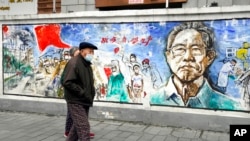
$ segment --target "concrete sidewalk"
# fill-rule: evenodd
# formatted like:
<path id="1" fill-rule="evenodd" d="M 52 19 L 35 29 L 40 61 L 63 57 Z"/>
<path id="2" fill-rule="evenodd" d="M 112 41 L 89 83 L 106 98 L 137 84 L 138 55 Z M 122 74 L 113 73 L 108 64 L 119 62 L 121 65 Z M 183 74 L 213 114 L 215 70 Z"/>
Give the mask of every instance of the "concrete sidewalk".
<path id="1" fill-rule="evenodd" d="M 197 130 L 188 129 L 184 128 L 166 127 L 153 126 L 136 123 L 123 122 L 117 121 L 107 120 L 103 121 L 99 121 L 92 119 L 90 121 L 91 125 L 91 129 L 96 135 L 94 139 L 91 139 L 91 141 L 229 141 L 229 133 L 218 132 Z M 14 112 L 0 111 L 0 141 L 65 141 L 65 138 L 63 137 L 65 121 L 65 116 L 55 116 L 39 114 L 27 113 Z"/>

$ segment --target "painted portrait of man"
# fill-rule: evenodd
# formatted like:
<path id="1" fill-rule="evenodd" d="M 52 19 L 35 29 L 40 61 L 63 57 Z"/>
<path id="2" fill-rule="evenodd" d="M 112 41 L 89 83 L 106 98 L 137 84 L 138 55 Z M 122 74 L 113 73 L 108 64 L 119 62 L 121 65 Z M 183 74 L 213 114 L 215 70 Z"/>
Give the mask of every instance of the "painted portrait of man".
<path id="1" fill-rule="evenodd" d="M 213 30 L 207 27 L 201 22 L 185 22 L 175 27 L 169 34 L 167 38 L 167 43 L 164 52 L 166 59 L 172 74 L 168 81 L 166 85 L 161 88 L 151 95 L 151 104 L 169 105 L 176 106 L 181 106 L 197 108 L 222 109 L 240 109 L 240 103 L 233 99 L 228 96 L 214 90 L 212 88 L 204 76 L 206 69 L 211 65 L 214 60 L 216 56 L 216 52 L 214 48 L 214 37 Z"/>

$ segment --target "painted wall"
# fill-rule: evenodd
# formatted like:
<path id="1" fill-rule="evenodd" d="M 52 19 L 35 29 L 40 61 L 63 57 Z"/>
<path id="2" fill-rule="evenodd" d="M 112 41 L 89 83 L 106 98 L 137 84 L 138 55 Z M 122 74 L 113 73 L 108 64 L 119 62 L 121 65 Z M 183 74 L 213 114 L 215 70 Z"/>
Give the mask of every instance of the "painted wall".
<path id="1" fill-rule="evenodd" d="M 71 22 L 67 23 L 7 24 L 2 25 L 3 87 L 4 95 L 13 95 L 43 97 L 63 98 L 63 90 L 60 84 L 60 78 L 62 70 L 70 57 L 68 52 L 71 47 L 78 46 L 80 42 L 87 41 L 96 45 L 100 48 L 95 53 L 95 59 L 93 62 L 93 66 L 96 82 L 96 101 L 102 101 L 137 104 L 146 104 L 208 109 L 237 110 L 249 111 L 248 75 L 249 65 L 249 49 L 250 35 L 249 28 L 250 20 L 242 18 L 240 19 L 226 19 L 199 21 L 206 26 L 201 30 L 207 29 L 212 31 L 207 34 L 201 34 L 203 39 L 209 36 L 215 37 L 214 43 L 210 47 L 215 50 L 210 63 L 209 60 L 209 52 L 205 49 L 201 47 L 204 43 L 199 42 L 198 36 L 193 32 L 189 30 L 182 29 L 179 35 L 167 41 L 170 32 L 178 26 L 187 22 L 193 23 L 194 21 L 165 21 L 143 22 L 107 23 L 75 23 Z M 192 60 L 185 59 L 186 54 L 191 55 Z M 235 66 L 232 68 L 232 60 L 236 60 Z M 197 42 L 190 45 L 189 40 Z M 173 41 L 173 46 L 166 46 Z M 176 77 L 181 81 L 176 83 Z M 195 83 L 190 83 L 194 80 Z M 182 37 L 181 34 L 186 35 Z"/>

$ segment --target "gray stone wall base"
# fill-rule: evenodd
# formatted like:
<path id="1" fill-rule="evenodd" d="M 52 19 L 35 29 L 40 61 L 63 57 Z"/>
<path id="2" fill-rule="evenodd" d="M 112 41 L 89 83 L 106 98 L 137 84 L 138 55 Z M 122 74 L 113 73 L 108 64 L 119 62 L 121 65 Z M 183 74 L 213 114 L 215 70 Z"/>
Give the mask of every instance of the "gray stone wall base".
<path id="1" fill-rule="evenodd" d="M 8 99 L 1 99 L 0 97 L 0 110 L 14 111 L 18 112 L 22 112 L 35 113 L 53 115 L 66 115 L 67 111 L 65 102 L 51 102 L 30 100 L 26 100 Z"/>
<path id="2" fill-rule="evenodd" d="M 97 120 L 112 120 L 125 121 L 137 123 L 148 124 L 162 126 L 182 127 L 186 128 L 202 130 L 221 131 L 225 132 L 229 132 L 230 126 L 232 124 L 250 124 L 250 114 L 242 112 L 218 111 L 205 110 L 197 109 L 187 109 L 172 107 L 160 107 L 152 106 L 148 108 L 144 108 L 143 105 L 122 104 L 116 103 L 99 102 L 95 102 L 93 106 L 90 111 L 89 117 Z M 66 115 L 67 110 L 66 108 L 66 104 L 64 100 L 51 100 L 45 101 L 37 100 L 24 100 L 10 99 L 0 98 L 0 110 L 4 110 L 20 112 L 28 112 L 41 114 L 56 115 Z"/>

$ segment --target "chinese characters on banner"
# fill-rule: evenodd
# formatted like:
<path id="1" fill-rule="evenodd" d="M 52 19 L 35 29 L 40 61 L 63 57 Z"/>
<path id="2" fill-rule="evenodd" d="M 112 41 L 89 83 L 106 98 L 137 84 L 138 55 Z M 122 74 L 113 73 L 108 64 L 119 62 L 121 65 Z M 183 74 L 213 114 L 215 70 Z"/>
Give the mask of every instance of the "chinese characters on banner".
<path id="1" fill-rule="evenodd" d="M 127 3 L 132 4 L 140 4 L 144 3 L 144 0 L 129 0 L 129 2 Z"/>

